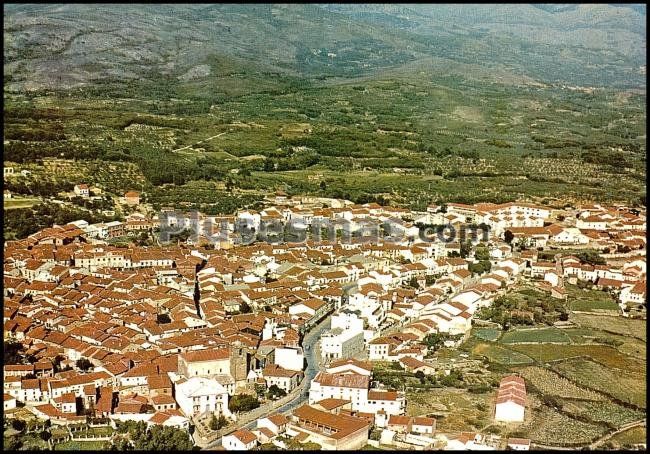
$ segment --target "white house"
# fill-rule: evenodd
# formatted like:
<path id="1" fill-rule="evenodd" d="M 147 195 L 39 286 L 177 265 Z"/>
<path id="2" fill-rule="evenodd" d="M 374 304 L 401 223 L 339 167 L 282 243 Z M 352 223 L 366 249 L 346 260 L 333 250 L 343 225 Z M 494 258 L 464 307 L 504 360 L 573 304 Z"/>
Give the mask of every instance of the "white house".
<path id="1" fill-rule="evenodd" d="M 495 450 L 495 448 L 484 443 L 484 438 L 481 434 L 466 432 L 461 432 L 460 434 L 447 439 L 447 443 L 444 449 L 445 450 Z"/>
<path id="2" fill-rule="evenodd" d="M 574 227 L 570 227 L 550 226 L 548 229 L 551 234 L 549 240 L 557 243 L 566 244 L 586 244 L 590 242 L 589 238 L 581 232 L 579 228 Z"/>
<path id="3" fill-rule="evenodd" d="M 239 429 L 231 434 L 223 437 L 222 440 L 222 445 L 225 450 L 245 451 L 254 449 L 258 444 L 257 437 L 250 431 L 246 429 Z"/>
<path id="4" fill-rule="evenodd" d="M 528 439 L 516 438 L 509 438 L 507 441 L 507 447 L 511 449 L 512 450 L 529 450 L 530 448 L 530 440 Z"/>
<path id="5" fill-rule="evenodd" d="M 257 419 L 257 428 L 266 428 L 270 430 L 275 434 L 281 434 L 286 431 L 289 420 L 287 417 L 281 414 L 277 413 L 272 415 Z"/>
<path id="6" fill-rule="evenodd" d="M 388 415 L 403 415 L 406 410 L 406 401 L 403 392 L 389 391 L 370 389 L 367 394 L 368 398 L 366 404 L 360 404 L 358 410 L 362 412 L 375 414 L 381 411 Z"/>
<path id="7" fill-rule="evenodd" d="M 275 355 L 275 364 L 285 369 L 296 371 L 301 371 L 304 366 L 304 354 L 301 347 L 280 347 L 275 349 L 274 353 Z"/>
<path id="8" fill-rule="evenodd" d="M 231 416 L 228 406 L 228 392 L 217 380 L 203 377 L 193 377 L 188 380 L 177 382 L 175 388 L 176 400 L 184 414 L 189 417 L 206 413 L 221 414 L 227 417 Z"/>
<path id="9" fill-rule="evenodd" d="M 87 184 L 79 184 L 75 185 L 73 190 L 76 195 L 82 197 L 89 197 L 89 188 Z"/>
<path id="10" fill-rule="evenodd" d="M 4 393 L 4 406 L 3 404 L 4 411 L 11 410 L 16 408 L 17 404 L 16 398 L 6 393 Z"/>
<path id="11" fill-rule="evenodd" d="M 320 350 L 322 358 L 326 360 L 331 359 L 349 358 L 356 353 L 363 351 L 364 347 L 364 335 L 363 331 L 342 330 L 341 328 L 336 328 L 323 333 L 320 340 Z"/>
<path id="12" fill-rule="evenodd" d="M 354 374 L 370 376 L 372 373 L 372 364 L 368 362 L 358 360 L 351 358 L 343 359 L 331 362 L 326 371 L 327 373 L 334 374 Z"/>
<path id="13" fill-rule="evenodd" d="M 358 410 L 366 405 L 368 399 L 369 377 L 364 375 L 350 374 L 331 374 L 323 372 L 319 372 L 312 381 L 309 392 L 309 404 L 315 403 L 327 398 L 343 399 L 351 401 L 353 410 Z"/>
<path id="14" fill-rule="evenodd" d="M 495 421 L 508 422 L 523 422 L 526 403 L 526 394 L 525 383 L 522 377 L 510 375 L 503 378 L 500 383 L 500 387 L 497 394 L 495 416 Z"/>
<path id="15" fill-rule="evenodd" d="M 275 364 L 264 367 L 262 374 L 267 387 L 276 386 L 288 393 L 297 387 L 302 372 L 300 371 L 285 369 Z"/>

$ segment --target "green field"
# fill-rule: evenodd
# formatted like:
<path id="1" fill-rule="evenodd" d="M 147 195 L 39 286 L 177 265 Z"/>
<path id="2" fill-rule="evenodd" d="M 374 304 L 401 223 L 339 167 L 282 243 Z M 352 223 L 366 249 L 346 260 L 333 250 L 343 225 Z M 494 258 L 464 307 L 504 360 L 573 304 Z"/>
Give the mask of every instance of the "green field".
<path id="1" fill-rule="evenodd" d="M 595 329 L 622 335 L 635 337 L 646 341 L 646 321 L 615 316 L 605 316 L 585 314 L 571 314 L 570 320 L 582 327 Z"/>
<path id="2" fill-rule="evenodd" d="M 620 448 L 632 445 L 641 444 L 647 444 L 646 431 L 646 427 L 636 427 L 629 430 L 616 435 L 609 440 L 615 446 L 612 446 L 616 448 Z"/>
<path id="3" fill-rule="evenodd" d="M 506 344 L 523 343 L 535 342 L 540 343 L 570 343 L 570 339 L 562 330 L 555 328 L 545 328 L 541 329 L 522 329 L 512 330 L 504 333 L 499 342 Z"/>
<path id="4" fill-rule="evenodd" d="M 25 208 L 30 207 L 35 204 L 39 202 L 39 199 L 35 198 L 14 198 L 10 199 L 5 199 L 3 202 L 3 209 Z"/>
<path id="5" fill-rule="evenodd" d="M 572 285 L 567 285 L 569 309 L 576 311 L 590 312 L 611 311 L 618 311 L 619 308 L 612 295 L 607 292 L 598 290 L 584 290 Z"/>
<path id="6" fill-rule="evenodd" d="M 582 417 L 586 417 L 595 422 L 602 422 L 610 424 L 614 427 L 619 427 L 629 423 L 644 419 L 646 415 L 644 411 L 630 409 L 616 404 L 612 402 L 595 402 L 573 401 L 565 404 L 563 410 Z"/>
<path id="7" fill-rule="evenodd" d="M 515 344 L 509 346 L 510 349 L 528 356 L 539 362 L 543 363 L 577 357 L 590 357 L 607 367 L 635 371 L 645 370 L 645 365 L 642 361 L 620 353 L 617 349 L 607 345 L 547 345 L 541 344 L 519 345 Z"/>
<path id="8" fill-rule="evenodd" d="M 486 356 L 489 360 L 505 365 L 523 365 L 530 364 L 534 361 L 530 357 L 522 353 L 505 348 L 498 345 L 479 343 L 472 350 L 472 354 L 476 356 Z"/>
<path id="9" fill-rule="evenodd" d="M 603 426 L 574 419 L 562 413 L 557 412 L 546 406 L 544 406 L 537 410 L 531 420 L 518 430 L 519 433 L 537 443 L 551 445 L 561 445 L 582 444 L 591 442 L 604 434 L 606 430 Z"/>
<path id="10" fill-rule="evenodd" d="M 544 445 L 580 448 L 623 425 L 645 417 L 646 369 L 645 321 L 629 319 L 618 316 L 606 316 L 570 313 L 570 318 L 578 327 L 562 329 L 540 325 L 535 329 L 513 329 L 502 333 L 497 343 L 489 340 L 495 337 L 495 330 L 475 328 L 463 348 L 474 356 L 486 357 L 492 364 L 491 370 L 501 374 L 515 373 L 525 378 L 528 394 L 526 418 L 523 424 L 515 428 L 501 426 L 489 427 L 503 436 L 529 438 L 534 442 Z M 642 430 L 633 430 L 628 436 L 614 437 L 611 446 L 640 443 Z M 602 292 L 584 292 L 589 298 L 602 296 Z M 533 297 L 525 290 L 516 294 L 521 297 Z"/>
<path id="11" fill-rule="evenodd" d="M 597 390 L 612 396 L 625 402 L 633 404 L 641 408 L 645 408 L 646 404 L 646 393 L 645 372 L 626 369 L 618 370 L 606 367 L 596 362 L 583 359 L 572 359 L 554 365 L 553 369 L 568 378 L 582 386 Z"/>
<path id="12" fill-rule="evenodd" d="M 548 369 L 536 366 L 532 366 L 517 370 L 526 381 L 527 385 L 535 387 L 533 388 L 542 394 L 562 398 L 580 399 L 594 401 L 603 401 L 605 397 L 593 391 L 578 386 L 567 379 Z"/>
<path id="13" fill-rule="evenodd" d="M 105 450 L 110 443 L 106 441 L 81 441 L 71 440 L 66 442 L 55 445 L 54 449 L 57 450 L 85 451 L 101 450 Z"/>
<path id="14" fill-rule="evenodd" d="M 467 81 L 459 77 L 423 78 L 416 74 L 395 72 L 356 82 L 329 85 L 314 81 L 302 84 L 280 82 L 281 91 L 213 96 L 212 91 L 183 88 L 162 103 L 160 93 L 129 87 L 118 105 L 108 92 L 114 87 L 105 86 L 92 95 L 54 93 L 34 100 L 8 94 L 5 99 L 5 160 L 20 163 L 33 162 L 35 156 L 64 156 L 77 160 L 74 166 L 108 191 L 124 191 L 131 185 L 146 192 L 167 183 L 180 186 L 193 180 L 231 182 L 234 188 L 260 191 L 281 189 L 290 194 L 311 194 L 349 199 L 356 202 L 379 200 L 421 209 L 432 201 L 497 202 L 529 198 L 562 204 L 561 200 L 639 200 L 645 184 L 645 141 L 636 138 L 644 133 L 645 98 L 638 95 L 625 97 L 617 106 L 615 118 L 611 106 L 618 99 L 615 92 L 604 90 L 588 96 L 555 87 L 534 89 L 514 85 Z M 130 178 L 120 178 L 121 172 L 87 172 L 84 168 L 89 161 L 132 165 Z M 610 151 L 614 145 L 624 148 L 624 153 Z M 179 201 L 193 202 L 191 193 Z M 70 181 L 80 177 L 68 172 Z"/>
<path id="15" fill-rule="evenodd" d="M 497 329 L 493 328 L 474 328 L 472 331 L 472 335 L 477 338 L 483 340 L 490 341 L 494 341 L 498 340 L 500 335 L 501 335 L 501 331 Z"/>

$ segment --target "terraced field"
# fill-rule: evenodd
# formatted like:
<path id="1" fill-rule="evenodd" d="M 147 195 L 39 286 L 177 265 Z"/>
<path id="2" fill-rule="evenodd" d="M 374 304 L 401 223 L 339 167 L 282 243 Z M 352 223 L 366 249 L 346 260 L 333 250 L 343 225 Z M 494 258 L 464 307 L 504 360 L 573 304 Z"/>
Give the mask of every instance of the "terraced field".
<path id="1" fill-rule="evenodd" d="M 584 328 L 592 328 L 622 335 L 636 337 L 645 341 L 646 339 L 646 320 L 640 320 L 630 319 L 619 317 L 594 315 L 586 314 L 571 314 L 570 320 Z"/>
<path id="2" fill-rule="evenodd" d="M 606 433 L 606 429 L 600 425 L 579 421 L 556 411 L 546 406 L 542 406 L 541 409 L 536 410 L 535 414 L 531 421 L 520 428 L 518 432 L 525 434 L 533 442 L 548 445 L 578 445 L 588 443 L 596 439 Z"/>
<path id="3" fill-rule="evenodd" d="M 600 394 L 590 390 L 577 386 L 567 379 L 550 370 L 536 366 L 532 366 L 517 370 L 525 380 L 527 384 L 531 384 L 536 389 L 543 394 L 562 398 L 581 399 L 593 401 L 602 401 L 606 399 Z"/>
<path id="4" fill-rule="evenodd" d="M 473 348 L 472 353 L 474 355 L 487 357 L 489 361 L 495 362 L 504 365 L 512 366 L 519 365 L 525 365 L 533 363 L 533 361 L 529 356 L 498 345 L 494 345 L 483 343 L 479 343 Z"/>
<path id="5" fill-rule="evenodd" d="M 607 292 L 599 290 L 585 290 L 572 285 L 567 285 L 569 308 L 574 311 L 595 312 L 611 311 L 616 312 L 620 309 L 612 296 L 612 295 Z"/>
<path id="6" fill-rule="evenodd" d="M 570 358 L 581 357 L 589 357 L 607 367 L 633 371 L 640 371 L 645 370 L 645 366 L 642 361 L 623 354 L 613 347 L 605 345 L 555 345 L 533 344 L 519 345 L 515 344 L 508 347 L 515 351 L 528 356 L 536 361 L 544 363 Z"/>
<path id="7" fill-rule="evenodd" d="M 562 410 L 574 414 L 578 416 L 585 417 L 595 422 L 603 422 L 617 428 L 629 423 L 643 419 L 646 415 L 644 411 L 636 410 L 624 407 L 611 402 L 604 401 L 598 402 L 591 402 L 569 401 L 564 404 Z"/>
<path id="8" fill-rule="evenodd" d="M 624 402 L 628 402 L 641 408 L 646 408 L 646 385 L 644 372 L 631 369 L 622 369 L 618 370 L 606 367 L 596 362 L 584 359 L 574 359 L 555 364 L 553 368 L 559 373 L 582 386 L 597 390 L 610 395 Z"/>
<path id="9" fill-rule="evenodd" d="M 80 441 L 72 440 L 66 442 L 55 445 L 54 450 L 77 451 L 90 451 L 105 450 L 109 442 L 103 441 Z"/>
<path id="10" fill-rule="evenodd" d="M 502 435 L 529 438 L 535 443 L 550 446 L 581 448 L 622 426 L 645 417 L 646 378 L 645 369 L 646 345 L 640 334 L 642 326 L 645 340 L 645 322 L 618 317 L 572 314 L 571 319 L 579 327 L 562 329 L 551 327 L 536 329 L 517 329 L 505 332 L 494 342 L 495 333 L 487 328 L 475 328 L 464 348 L 473 354 L 485 357 L 501 370 L 517 373 L 523 377 L 528 387 L 528 401 L 525 423 L 514 427 L 495 425 L 493 429 Z M 614 437 L 607 446 L 618 447 L 640 442 L 642 430 L 633 430 L 628 437 Z"/>
<path id="11" fill-rule="evenodd" d="M 497 329 L 493 328 L 474 328 L 472 332 L 473 336 L 481 340 L 490 341 L 494 341 L 498 340 L 500 335 L 501 335 L 501 331 Z"/>
<path id="12" fill-rule="evenodd" d="M 646 427 L 636 427 L 631 429 L 620 434 L 616 435 L 609 440 L 612 444 L 614 448 L 621 448 L 643 443 L 644 445 L 647 441 L 646 434 Z"/>
<path id="13" fill-rule="evenodd" d="M 522 329 L 512 330 L 504 333 L 499 342 L 506 344 L 527 343 L 533 342 L 544 343 L 564 343 L 569 344 L 571 340 L 564 331 L 556 328 L 548 328 L 544 329 Z"/>

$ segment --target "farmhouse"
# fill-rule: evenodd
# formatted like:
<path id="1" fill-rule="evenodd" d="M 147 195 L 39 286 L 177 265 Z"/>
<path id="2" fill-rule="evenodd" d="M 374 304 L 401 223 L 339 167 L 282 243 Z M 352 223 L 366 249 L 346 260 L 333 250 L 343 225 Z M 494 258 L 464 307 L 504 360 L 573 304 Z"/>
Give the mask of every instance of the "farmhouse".
<path id="1" fill-rule="evenodd" d="M 523 422 L 526 402 L 526 393 L 525 384 L 523 378 L 514 375 L 510 375 L 505 377 L 501 380 L 499 389 L 497 395 L 495 417 L 495 421 L 508 422 Z"/>
<path id="2" fill-rule="evenodd" d="M 130 206 L 135 206 L 139 205 L 140 201 L 140 193 L 136 191 L 129 191 L 127 192 L 126 192 L 124 197 L 125 199 L 125 203 Z"/>
<path id="3" fill-rule="evenodd" d="M 74 186 L 73 190 L 75 195 L 82 197 L 89 197 L 90 194 L 88 185 L 86 184 L 78 184 Z"/>

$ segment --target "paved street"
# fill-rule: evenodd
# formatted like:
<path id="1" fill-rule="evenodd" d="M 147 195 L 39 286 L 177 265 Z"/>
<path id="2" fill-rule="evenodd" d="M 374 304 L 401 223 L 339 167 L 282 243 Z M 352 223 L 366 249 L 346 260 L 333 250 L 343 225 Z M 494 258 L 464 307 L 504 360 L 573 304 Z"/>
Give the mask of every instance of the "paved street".
<path id="1" fill-rule="evenodd" d="M 281 413 L 285 414 L 290 412 L 308 400 L 308 391 L 310 382 L 316 375 L 318 371 L 324 369 L 323 365 L 320 360 L 319 344 L 318 342 L 323 331 L 329 328 L 332 316 L 328 316 L 318 325 L 304 336 L 303 344 L 304 352 L 307 363 L 307 367 L 305 370 L 305 376 L 300 386 L 302 391 L 296 398 L 273 411 L 273 413 Z M 203 449 L 213 449 L 221 445 L 221 437 L 213 442 L 203 447 Z M 244 428 L 251 430 L 256 427 L 257 420 L 254 420 L 238 428 Z"/>

